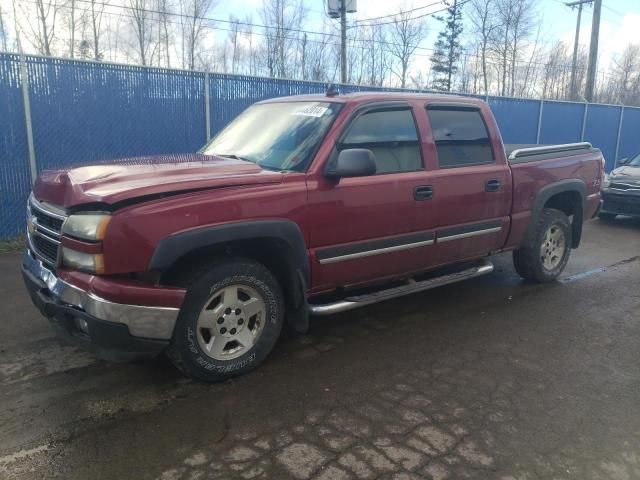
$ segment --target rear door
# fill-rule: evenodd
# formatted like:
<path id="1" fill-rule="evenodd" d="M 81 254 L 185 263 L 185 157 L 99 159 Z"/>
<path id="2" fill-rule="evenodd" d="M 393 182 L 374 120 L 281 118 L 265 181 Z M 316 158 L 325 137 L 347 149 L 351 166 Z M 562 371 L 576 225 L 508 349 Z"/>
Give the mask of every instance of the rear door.
<path id="1" fill-rule="evenodd" d="M 436 228 L 435 264 L 443 264 L 481 256 L 498 249 L 503 245 L 508 231 L 512 190 L 511 173 L 502 153 L 494 151 L 494 145 L 502 145 L 497 130 L 488 128 L 479 106 L 472 104 L 460 104 L 432 103 L 427 105 L 426 112 L 435 151 L 431 151 L 430 163 L 433 167 L 430 178 L 434 193 L 433 197 Z"/>
<path id="2" fill-rule="evenodd" d="M 428 184 L 413 109 L 407 102 L 382 102 L 358 108 L 336 140 L 333 151 L 328 158 L 329 163 L 345 148 L 369 148 L 376 157 L 377 175 L 342 179 L 337 182 L 320 174 L 309 180 L 309 223 L 313 285 L 315 291 L 339 286 L 349 286 L 395 276 L 424 267 L 428 263 L 434 241 L 434 229 L 429 227 L 429 195 L 419 189 Z"/>

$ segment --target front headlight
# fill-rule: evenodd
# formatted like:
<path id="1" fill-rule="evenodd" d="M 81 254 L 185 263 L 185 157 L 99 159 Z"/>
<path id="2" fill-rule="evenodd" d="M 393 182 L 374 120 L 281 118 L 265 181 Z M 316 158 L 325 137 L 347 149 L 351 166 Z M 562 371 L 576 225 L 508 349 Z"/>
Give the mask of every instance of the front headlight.
<path id="1" fill-rule="evenodd" d="M 81 271 L 91 273 L 98 273 L 96 274 L 104 273 L 104 262 L 102 254 L 91 254 L 74 250 L 67 247 L 62 247 L 62 261 L 63 265 Z"/>
<path id="2" fill-rule="evenodd" d="M 99 241 L 104 239 L 108 225 L 111 219 L 110 214 L 96 213 L 89 213 L 85 214 L 78 214 L 69 216 L 64 223 L 62 230 L 63 234 L 85 240 L 94 241 Z"/>
<path id="3" fill-rule="evenodd" d="M 605 174 L 602 181 L 601 188 L 601 189 L 605 189 L 609 187 L 610 185 L 610 179 L 609 174 Z"/>

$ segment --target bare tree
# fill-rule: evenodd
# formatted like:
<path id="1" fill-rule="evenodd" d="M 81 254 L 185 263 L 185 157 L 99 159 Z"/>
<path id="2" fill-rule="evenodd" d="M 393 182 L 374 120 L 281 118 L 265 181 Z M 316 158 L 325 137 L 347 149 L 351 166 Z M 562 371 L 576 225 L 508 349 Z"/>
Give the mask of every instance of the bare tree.
<path id="1" fill-rule="evenodd" d="M 476 45 L 472 44 L 468 44 L 461 58 L 458 72 L 460 91 L 477 94 L 484 90 L 479 87 L 482 80 L 482 74 L 481 55 L 478 54 L 480 48 Z"/>
<path id="2" fill-rule="evenodd" d="M 129 0 L 129 4 L 131 13 L 131 25 L 135 39 L 135 48 L 140 63 L 145 66 L 149 64 L 152 41 L 153 21 L 150 15 L 147 0 Z"/>
<path id="3" fill-rule="evenodd" d="M 364 31 L 362 46 L 364 47 L 363 56 L 365 58 L 367 75 L 366 80 L 369 85 L 376 86 L 382 85 L 386 78 L 392 63 L 385 47 L 388 42 L 387 30 L 385 25 L 380 22 L 369 24 Z"/>
<path id="4" fill-rule="evenodd" d="M 419 70 L 416 75 L 411 75 L 411 79 L 412 87 L 417 90 L 422 90 L 428 83 L 423 72 Z"/>
<path id="5" fill-rule="evenodd" d="M 2 49 L 2 51 L 8 51 L 8 35 L 5 23 L 2 6 L 0 3 L 0 46 Z"/>
<path id="6" fill-rule="evenodd" d="M 542 87 L 542 98 L 556 99 L 563 98 L 564 92 L 566 85 L 563 79 L 562 70 L 568 57 L 568 52 L 567 45 L 562 42 L 556 42 L 550 49 L 543 69 L 544 75 Z"/>
<path id="7" fill-rule="evenodd" d="M 347 79 L 348 83 L 359 84 L 362 82 L 364 74 L 362 36 L 362 30 L 356 29 L 348 38 L 347 73 Z"/>
<path id="8" fill-rule="evenodd" d="M 230 27 L 228 35 L 231 46 L 231 73 L 236 73 L 239 65 L 241 53 L 241 47 L 239 44 L 240 37 L 242 32 L 240 26 L 238 18 L 232 15 L 229 16 L 230 23 Z"/>
<path id="9" fill-rule="evenodd" d="M 51 56 L 51 47 L 55 34 L 56 18 L 58 11 L 57 0 L 35 0 L 40 27 L 40 35 L 36 37 L 39 42 L 41 51 L 44 55 Z M 51 22 L 49 25 L 47 19 L 51 17 Z"/>
<path id="10" fill-rule="evenodd" d="M 86 21 L 88 22 L 92 40 L 92 56 L 94 60 L 100 60 L 104 57 L 101 48 L 101 40 L 103 32 L 103 16 L 105 7 L 105 3 L 100 0 L 89 0 L 89 4 L 87 14 L 88 18 Z"/>
<path id="11" fill-rule="evenodd" d="M 488 68 L 487 63 L 491 45 L 495 38 L 495 35 L 499 27 L 496 9 L 496 0 L 472 0 L 469 7 L 469 16 L 478 45 L 478 50 L 480 57 L 483 85 L 483 93 L 489 94 Z"/>
<path id="12" fill-rule="evenodd" d="M 34 0 L 33 2 L 35 9 L 35 19 L 33 19 L 33 13 L 24 9 L 24 4 L 20 5 L 22 11 L 21 18 L 26 24 L 28 28 L 28 33 L 25 29 L 25 34 L 41 55 L 52 56 L 52 48 L 55 36 L 59 7 L 58 0 Z M 36 23 L 35 27 L 32 22 Z"/>
<path id="13" fill-rule="evenodd" d="M 296 58 L 294 47 L 297 42 L 302 23 L 306 14 L 306 10 L 301 0 L 263 0 L 261 19 L 266 26 L 265 31 L 265 52 L 267 69 L 270 76 L 286 77 L 289 73 L 291 64 L 296 61 L 288 61 Z"/>
<path id="14" fill-rule="evenodd" d="M 204 35 L 206 26 L 208 20 L 206 17 L 215 4 L 213 0 L 180 0 L 180 12 L 183 18 L 182 22 L 182 59 L 183 67 L 191 70 L 195 69 L 195 64 Z"/>
<path id="15" fill-rule="evenodd" d="M 515 95 L 517 66 L 522 50 L 525 50 L 526 44 L 532 33 L 536 22 L 536 16 L 534 0 L 497 0 L 497 15 L 499 23 L 495 45 L 495 50 L 500 58 L 501 68 L 500 76 L 501 82 L 501 94 Z"/>
<path id="16" fill-rule="evenodd" d="M 612 79 L 614 79 L 613 96 L 612 100 L 616 103 L 620 103 L 629 105 L 640 104 L 640 44 L 631 44 L 626 46 L 620 57 L 613 61 L 613 74 Z"/>
<path id="17" fill-rule="evenodd" d="M 531 35 L 535 22 L 534 0 L 517 0 L 515 4 L 512 29 L 511 50 L 511 62 L 512 66 L 511 73 L 511 96 L 515 95 L 516 73 L 516 68 L 519 57 L 520 49 L 526 41 Z"/>
<path id="18" fill-rule="evenodd" d="M 328 58 L 331 52 L 328 35 L 322 34 L 314 40 L 309 42 L 305 52 L 305 66 L 308 71 L 307 76 L 307 80 L 320 81 L 326 81 L 333 77 L 328 75 Z"/>
<path id="19" fill-rule="evenodd" d="M 172 38 L 169 25 L 170 21 L 169 19 L 172 14 L 172 7 L 168 0 L 156 0 L 157 4 L 158 24 L 158 42 L 159 46 L 158 50 L 158 54 L 160 61 L 159 63 L 164 65 L 169 68 L 171 67 L 171 59 L 170 46 L 172 42 Z"/>
<path id="20" fill-rule="evenodd" d="M 513 10 L 515 9 L 514 0 L 498 0 L 498 6 L 497 10 L 499 21 L 499 35 L 496 39 L 494 50 L 500 59 L 501 68 L 500 75 L 500 94 L 504 96 L 507 91 L 507 82 L 509 70 L 509 60 L 511 32 L 514 14 Z"/>
<path id="21" fill-rule="evenodd" d="M 86 9 L 78 8 L 78 0 L 68 0 L 64 6 L 64 15 L 68 32 L 68 50 L 70 58 L 74 58 L 76 49 L 76 33 L 79 27 L 83 22 L 83 17 L 86 13 Z"/>
<path id="22" fill-rule="evenodd" d="M 96 28 L 93 28 L 93 20 L 90 26 L 92 36 L 95 32 L 97 50 L 92 41 L 92 55 L 95 59 L 96 53 L 101 59 L 105 59 L 112 62 L 121 62 L 123 55 L 130 59 L 132 47 L 135 49 L 135 45 L 132 44 L 131 16 L 128 11 L 120 12 L 116 15 L 104 11 L 104 17 L 99 14 L 99 8 L 101 0 L 96 0 L 96 15 L 92 15 L 92 19 L 100 20 L 100 23 L 96 22 Z"/>
<path id="23" fill-rule="evenodd" d="M 389 29 L 389 52 L 397 62 L 398 66 L 393 69 L 393 73 L 400 79 L 401 88 L 406 88 L 408 70 L 415 51 L 426 34 L 426 24 L 420 19 L 413 19 L 411 13 L 402 7 L 394 17 Z"/>
<path id="24" fill-rule="evenodd" d="M 253 21 L 252 17 L 249 13 L 244 19 L 243 32 L 247 40 L 247 55 L 248 61 L 247 70 L 250 75 L 255 75 L 257 72 L 257 58 L 256 60 L 257 53 L 254 47 Z"/>

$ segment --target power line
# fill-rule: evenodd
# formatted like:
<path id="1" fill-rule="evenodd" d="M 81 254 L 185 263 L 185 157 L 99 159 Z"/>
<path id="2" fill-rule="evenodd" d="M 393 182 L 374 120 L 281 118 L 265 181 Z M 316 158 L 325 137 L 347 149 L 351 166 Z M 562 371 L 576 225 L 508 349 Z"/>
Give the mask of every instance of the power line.
<path id="1" fill-rule="evenodd" d="M 612 12 L 617 15 L 624 17 L 626 16 L 626 15 L 611 7 L 603 4 L 602 6 L 606 9 Z"/>
<path id="2" fill-rule="evenodd" d="M 377 17 L 373 17 L 356 20 L 355 23 L 369 22 L 370 21 L 381 19 L 394 17 L 398 15 L 398 13 L 393 13 L 395 14 L 390 14 Z M 413 8 L 405 11 L 402 13 L 411 13 L 415 11 L 424 9 L 435 5 L 442 4 L 445 0 L 440 0 L 433 3 L 419 7 Z"/>
<path id="3" fill-rule="evenodd" d="M 431 12 L 423 14 L 407 19 L 407 21 L 412 21 L 427 17 L 442 12 L 447 11 L 449 7 L 444 7 L 444 8 Z M 366 26 L 379 26 L 397 23 L 397 19 L 387 22 L 379 23 L 373 23 Z M 462 0 L 458 5 L 459 8 L 471 0 Z M 363 25 L 354 25 L 349 28 L 354 28 Z M 396 17 L 399 15 L 397 14 L 394 16 Z"/>

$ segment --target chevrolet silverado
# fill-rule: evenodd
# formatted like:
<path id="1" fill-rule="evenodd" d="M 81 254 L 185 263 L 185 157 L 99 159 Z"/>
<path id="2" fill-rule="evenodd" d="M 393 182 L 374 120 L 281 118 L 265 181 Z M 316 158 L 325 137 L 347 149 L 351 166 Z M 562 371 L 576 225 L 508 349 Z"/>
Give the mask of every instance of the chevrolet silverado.
<path id="1" fill-rule="evenodd" d="M 300 333 L 306 331 L 310 315 L 327 315 L 490 273 L 493 268 L 488 255 L 512 250 L 516 272 L 532 282 L 551 282 L 563 271 L 572 249 L 579 246 L 583 222 L 598 213 L 604 162 L 600 151 L 587 143 L 542 146 L 504 145 L 489 106 L 481 100 L 458 96 L 397 93 L 334 94 L 271 99 L 256 103 L 235 119 L 197 153 L 130 158 L 40 173 L 28 202 L 28 246 L 23 259 L 23 277 L 34 304 L 66 338 L 106 358 L 119 359 L 165 352 L 181 372 L 208 381 L 218 381 L 249 371 L 263 361 L 274 346 L 285 323 Z"/>

